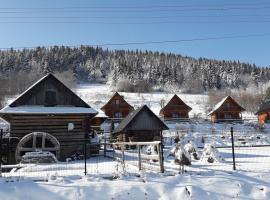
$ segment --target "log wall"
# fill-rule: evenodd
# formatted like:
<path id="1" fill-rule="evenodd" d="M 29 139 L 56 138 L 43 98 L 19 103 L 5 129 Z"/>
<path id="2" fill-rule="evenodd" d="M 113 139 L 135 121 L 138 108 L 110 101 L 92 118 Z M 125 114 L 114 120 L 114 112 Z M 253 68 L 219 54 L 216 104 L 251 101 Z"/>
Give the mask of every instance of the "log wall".
<path id="1" fill-rule="evenodd" d="M 66 157 L 70 157 L 72 155 L 77 151 L 83 152 L 84 139 L 85 135 L 85 123 L 86 115 L 11 115 L 10 118 L 10 133 L 11 137 L 17 137 L 20 139 L 26 135 L 32 132 L 45 132 L 50 134 L 54 136 L 59 141 L 60 145 L 60 160 L 64 160 Z M 74 123 L 74 130 L 68 130 L 68 123 Z"/>

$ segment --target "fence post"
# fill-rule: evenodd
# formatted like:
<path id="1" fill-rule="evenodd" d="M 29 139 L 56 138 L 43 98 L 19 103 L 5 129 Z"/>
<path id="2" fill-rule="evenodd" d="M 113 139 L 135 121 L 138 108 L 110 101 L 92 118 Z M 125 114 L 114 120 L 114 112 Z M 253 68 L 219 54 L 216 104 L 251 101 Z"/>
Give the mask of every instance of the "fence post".
<path id="1" fill-rule="evenodd" d="M 104 157 L 106 157 L 106 136 L 104 134 Z"/>
<path id="2" fill-rule="evenodd" d="M 162 148 L 162 143 L 159 143 L 157 146 L 158 153 L 159 157 L 160 171 L 162 173 L 164 173 L 164 164 L 163 160 L 162 151 L 161 152 Z"/>
<path id="3" fill-rule="evenodd" d="M 160 163 L 161 167 L 160 170 L 161 168 L 161 173 L 164 173 L 164 162 L 163 149 L 164 145 L 163 144 L 163 137 L 162 130 L 160 130 L 160 140 L 161 142 L 159 146 L 158 147 L 159 151 L 160 149 L 160 154 L 159 152 L 161 162 Z"/>
<path id="4" fill-rule="evenodd" d="M 125 160 L 124 147 L 120 148 L 122 149 L 122 160 L 124 163 Z"/>
<path id="5" fill-rule="evenodd" d="M 141 167 L 141 147 L 142 146 L 138 145 L 138 167 L 140 172 L 142 168 Z"/>
<path id="6" fill-rule="evenodd" d="M 0 134 L 0 177 L 2 177 L 2 143 L 3 129 L 1 129 Z"/>
<path id="7" fill-rule="evenodd" d="M 233 127 L 231 127 L 231 128 L 231 136 L 232 150 L 233 164 L 233 170 L 236 170 L 235 158 L 234 145 L 233 129 Z"/>
<path id="8" fill-rule="evenodd" d="M 86 117 L 85 122 L 85 127 L 84 142 L 84 173 L 86 176 L 87 172 L 87 157 L 86 159 L 87 155 L 87 143 L 89 131 L 89 124 L 90 122 L 89 117 Z M 90 147 L 90 152 L 91 150 L 91 145 Z"/>

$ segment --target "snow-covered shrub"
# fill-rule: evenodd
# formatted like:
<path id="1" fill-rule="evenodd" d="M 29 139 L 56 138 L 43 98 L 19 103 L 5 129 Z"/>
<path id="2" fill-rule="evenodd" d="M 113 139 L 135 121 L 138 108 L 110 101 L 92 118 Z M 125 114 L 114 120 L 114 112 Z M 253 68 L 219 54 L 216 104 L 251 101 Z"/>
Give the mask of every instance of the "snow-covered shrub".
<path id="1" fill-rule="evenodd" d="M 205 144 L 201 158 L 201 161 L 211 163 L 217 162 L 221 162 L 225 160 L 221 157 L 221 156 L 216 148 L 212 145 L 207 143 L 208 144 Z"/>
<path id="2" fill-rule="evenodd" d="M 46 151 L 38 151 L 34 152 L 30 152 L 24 153 L 26 154 L 22 156 L 21 163 L 25 164 L 28 163 L 57 163 L 57 159 L 53 153 Z"/>
<path id="3" fill-rule="evenodd" d="M 150 145 L 146 146 L 145 150 L 146 154 L 150 155 L 154 155 L 158 154 L 156 145 Z"/>
<path id="4" fill-rule="evenodd" d="M 175 165 L 176 164 L 180 166 L 180 169 L 179 169 L 182 174 L 184 171 L 184 166 L 187 165 L 187 166 L 191 165 L 191 158 L 188 152 L 183 148 L 181 144 L 177 143 L 172 147 L 172 148 L 170 152 L 170 156 L 171 154 L 174 158 Z"/>
<path id="5" fill-rule="evenodd" d="M 193 159 L 198 160 L 200 159 L 200 153 L 198 151 L 197 145 L 191 141 L 185 145 L 184 148 L 193 158 Z"/>

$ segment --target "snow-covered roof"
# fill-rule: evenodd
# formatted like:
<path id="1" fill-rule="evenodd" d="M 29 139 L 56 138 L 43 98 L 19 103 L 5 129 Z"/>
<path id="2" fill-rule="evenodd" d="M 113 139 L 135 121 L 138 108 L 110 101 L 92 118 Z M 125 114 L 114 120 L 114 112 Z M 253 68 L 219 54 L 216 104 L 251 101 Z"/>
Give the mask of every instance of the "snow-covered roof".
<path id="1" fill-rule="evenodd" d="M 230 96 L 227 96 L 225 97 L 219 102 L 215 105 L 211 112 L 208 113 L 208 115 L 210 115 L 220 108 L 224 103 L 226 100 L 230 98 L 231 99 L 244 111 L 246 109 L 243 108 L 234 101 Z"/>
<path id="2" fill-rule="evenodd" d="M 97 110 L 98 114 L 94 117 L 107 118 L 109 117 L 101 110 L 99 109 Z"/>
<path id="3" fill-rule="evenodd" d="M 85 107 L 57 106 L 53 107 L 37 106 L 21 106 L 13 107 L 7 106 L 0 110 L 1 115 L 2 114 L 68 114 L 72 113 L 81 114 L 96 114 L 97 112 L 96 110 L 90 107 L 90 108 Z"/>
<path id="4" fill-rule="evenodd" d="M 229 96 L 224 97 L 220 102 L 219 102 L 215 105 L 211 112 L 208 113 L 208 115 L 210 115 L 223 105 L 223 104 Z"/>

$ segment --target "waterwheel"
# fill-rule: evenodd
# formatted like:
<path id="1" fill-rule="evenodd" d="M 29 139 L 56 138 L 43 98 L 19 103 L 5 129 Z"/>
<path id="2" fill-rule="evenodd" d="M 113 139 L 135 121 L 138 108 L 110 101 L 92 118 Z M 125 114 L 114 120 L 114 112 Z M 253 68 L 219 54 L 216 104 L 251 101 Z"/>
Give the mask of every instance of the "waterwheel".
<path id="1" fill-rule="evenodd" d="M 33 132 L 24 136 L 19 142 L 17 146 L 16 151 L 15 157 L 17 162 L 20 162 L 22 156 L 27 152 L 46 151 L 53 153 L 56 157 L 57 159 L 59 158 L 60 150 L 60 144 L 58 140 L 55 137 L 48 133 L 42 132 Z"/>

